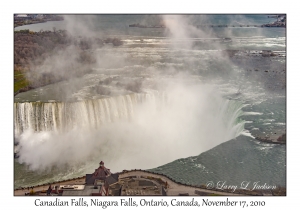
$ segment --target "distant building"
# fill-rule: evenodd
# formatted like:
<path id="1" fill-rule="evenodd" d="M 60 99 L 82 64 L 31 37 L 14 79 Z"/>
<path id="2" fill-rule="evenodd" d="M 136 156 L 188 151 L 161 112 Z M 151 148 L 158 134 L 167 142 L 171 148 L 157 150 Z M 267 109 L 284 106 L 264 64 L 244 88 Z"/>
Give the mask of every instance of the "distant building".
<path id="1" fill-rule="evenodd" d="M 29 16 L 26 14 L 19 14 L 15 16 L 18 18 L 25 18 Z"/>
<path id="2" fill-rule="evenodd" d="M 36 19 L 43 19 L 44 17 L 45 16 L 41 14 L 37 14 L 39 15 L 36 15 Z"/>
<path id="3" fill-rule="evenodd" d="M 17 14 L 19 15 L 15 15 L 14 18 L 16 20 L 27 20 L 32 19 L 32 17 L 26 14 Z"/>
<path id="4" fill-rule="evenodd" d="M 28 14 L 27 16 L 31 17 L 32 19 L 36 19 L 37 18 L 37 14 Z"/>

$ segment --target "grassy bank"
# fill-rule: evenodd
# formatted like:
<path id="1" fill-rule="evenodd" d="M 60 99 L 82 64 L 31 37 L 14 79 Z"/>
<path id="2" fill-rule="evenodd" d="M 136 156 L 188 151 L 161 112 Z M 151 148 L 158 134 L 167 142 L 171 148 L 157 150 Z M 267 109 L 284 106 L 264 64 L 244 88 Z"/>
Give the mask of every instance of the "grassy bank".
<path id="1" fill-rule="evenodd" d="M 27 79 L 26 78 L 25 74 L 26 68 L 23 67 L 23 69 L 21 66 L 15 65 L 14 70 L 14 93 L 16 93 L 22 89 L 26 89 L 29 85 L 29 83 Z"/>

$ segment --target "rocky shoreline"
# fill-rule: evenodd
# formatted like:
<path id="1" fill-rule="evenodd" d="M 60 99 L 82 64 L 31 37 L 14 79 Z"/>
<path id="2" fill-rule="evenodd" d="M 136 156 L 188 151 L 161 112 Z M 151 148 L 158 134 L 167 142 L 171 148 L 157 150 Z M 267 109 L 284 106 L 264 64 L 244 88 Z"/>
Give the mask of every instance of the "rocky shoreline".
<path id="1" fill-rule="evenodd" d="M 272 138 L 271 136 L 271 138 L 267 136 L 268 137 L 264 137 L 258 136 L 254 138 L 257 140 L 265 143 L 280 144 L 286 144 L 286 134 L 283 134 L 280 136 L 276 139 L 277 138 Z"/>
<path id="2" fill-rule="evenodd" d="M 97 37 L 90 38 L 86 37 L 76 37 L 71 35 L 65 30 L 59 30 L 53 29 L 53 31 L 45 31 L 35 32 L 28 30 L 14 31 L 14 96 L 21 92 L 25 92 L 29 90 L 65 80 L 70 77 L 80 77 L 91 72 L 91 67 L 96 63 L 96 59 L 92 52 L 93 49 L 103 47 L 106 45 L 112 45 L 113 47 L 117 47 L 123 45 L 123 41 L 118 38 L 114 37 L 103 38 L 101 39 Z M 72 65 L 67 65 L 63 66 L 65 71 L 69 71 L 69 74 L 62 73 L 55 75 L 50 71 L 42 73 L 41 69 L 45 60 L 55 57 L 55 53 L 59 52 L 65 55 L 69 53 L 72 47 L 73 52 L 76 57 Z"/>
<path id="3" fill-rule="evenodd" d="M 65 19 L 61 16 L 54 15 L 50 16 L 52 15 L 38 18 L 33 18 L 30 16 L 26 18 L 21 18 L 15 17 L 14 20 L 14 28 L 25 25 L 28 25 L 40 23 L 44 23 L 50 21 L 62 21 Z"/>

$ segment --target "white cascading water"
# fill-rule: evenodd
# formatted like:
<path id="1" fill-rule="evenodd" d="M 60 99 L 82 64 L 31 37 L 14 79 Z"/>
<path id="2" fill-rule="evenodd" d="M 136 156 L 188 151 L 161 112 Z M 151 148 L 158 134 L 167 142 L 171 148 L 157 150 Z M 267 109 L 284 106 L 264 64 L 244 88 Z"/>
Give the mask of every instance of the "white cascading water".
<path id="1" fill-rule="evenodd" d="M 44 169 L 54 166 L 75 165 L 92 159 L 96 161 L 102 159 L 115 171 L 126 169 L 139 168 L 146 169 L 159 166 L 179 158 L 197 155 L 241 134 L 245 125 L 237 118 L 242 115 L 242 104 L 236 101 L 224 99 L 212 89 L 203 85 L 191 88 L 175 87 L 163 93 L 156 92 L 135 94 L 99 99 L 74 102 L 56 102 L 50 103 L 34 102 L 14 103 L 15 136 L 19 144 L 19 162 L 27 164 L 33 170 Z"/>
<path id="2" fill-rule="evenodd" d="M 160 97 L 159 94 L 153 95 L 155 94 L 135 94 L 99 99 L 74 102 L 52 102 L 46 103 L 40 102 L 36 102 L 14 103 L 14 112 L 15 134 L 19 135 L 28 129 L 38 132 L 43 131 L 67 131 L 72 129 L 75 127 L 97 129 L 106 124 L 118 121 L 120 119 L 126 119 L 130 120 L 133 116 L 134 109 L 135 105 L 140 104 L 146 101 L 153 102 L 155 99 Z"/>

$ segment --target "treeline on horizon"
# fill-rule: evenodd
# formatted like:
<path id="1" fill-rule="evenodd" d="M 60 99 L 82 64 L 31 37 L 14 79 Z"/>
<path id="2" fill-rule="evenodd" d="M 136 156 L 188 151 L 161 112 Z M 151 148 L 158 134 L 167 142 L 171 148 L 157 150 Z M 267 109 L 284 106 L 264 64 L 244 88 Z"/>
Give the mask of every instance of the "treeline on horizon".
<path id="1" fill-rule="evenodd" d="M 110 43 L 114 46 L 119 46 L 123 44 L 120 39 L 114 38 L 101 39 L 97 37 L 89 38 L 91 37 L 75 37 L 71 35 L 65 30 L 57 30 L 53 27 L 53 31 L 43 31 L 35 32 L 27 30 L 14 31 L 14 93 L 23 92 L 28 90 L 64 80 L 67 78 L 65 74 L 55 75 L 50 72 L 40 74 L 36 70 L 43 65 L 43 62 L 48 58 L 56 53 L 56 52 L 65 50 L 71 46 L 77 56 L 75 61 L 83 65 L 77 66 L 66 67 L 73 72 L 71 76 L 78 77 L 91 71 L 91 69 L 87 67 L 97 61 L 89 49 L 98 48 Z M 25 73 L 31 73 L 31 75 L 35 75 L 36 79 L 33 81 L 26 79 Z M 85 69 L 80 69 L 84 64 L 87 68 Z M 64 72 L 64 69 L 59 70 Z"/>

